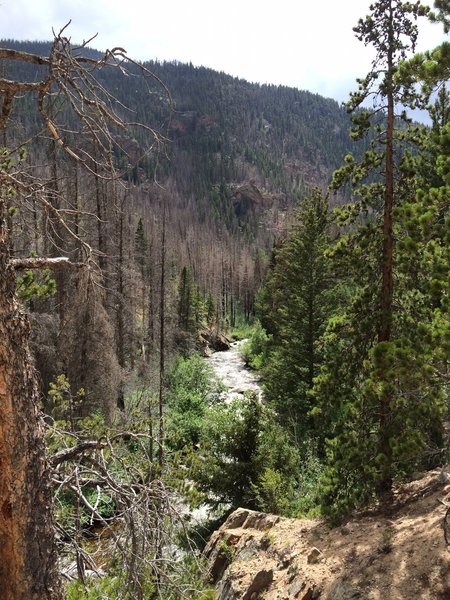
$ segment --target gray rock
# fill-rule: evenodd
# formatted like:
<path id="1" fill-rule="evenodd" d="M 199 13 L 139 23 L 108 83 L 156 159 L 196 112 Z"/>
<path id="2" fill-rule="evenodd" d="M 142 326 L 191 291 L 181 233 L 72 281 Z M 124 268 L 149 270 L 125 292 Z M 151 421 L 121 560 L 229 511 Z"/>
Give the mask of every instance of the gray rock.
<path id="1" fill-rule="evenodd" d="M 273 527 L 279 520 L 279 516 L 259 512 L 249 511 L 249 513 L 244 526 L 246 528 L 253 528 L 259 531 L 266 531 Z"/>
<path id="2" fill-rule="evenodd" d="M 217 589 L 217 600 L 240 600 L 239 592 L 234 589 L 232 579 L 229 577 L 225 577 L 220 583 Z"/>
<path id="3" fill-rule="evenodd" d="M 234 529 L 242 527 L 246 521 L 250 511 L 246 509 L 239 508 L 230 515 L 225 523 L 222 527 L 224 529 Z"/>
<path id="4" fill-rule="evenodd" d="M 237 552 L 236 557 L 239 560 L 247 560 L 256 556 L 261 552 L 261 544 L 255 539 L 250 539 L 247 543 L 242 549 Z"/>
<path id="5" fill-rule="evenodd" d="M 300 593 L 304 588 L 305 586 L 305 582 L 303 578 L 301 577 L 296 577 L 289 586 L 288 589 L 289 596 L 292 597 L 297 598 Z"/>
<path id="6" fill-rule="evenodd" d="M 450 473 L 446 472 L 443 467 L 438 476 L 438 482 L 443 485 L 450 483 Z"/>
<path id="7" fill-rule="evenodd" d="M 308 552 L 307 559 L 308 564 L 315 564 L 321 561 L 323 556 L 321 551 L 318 548 L 314 547 Z"/>
<path id="8" fill-rule="evenodd" d="M 289 586 L 288 589 L 289 598 L 295 598 L 299 600 L 314 600 L 320 597 L 320 589 L 311 583 L 307 583 L 301 575 L 298 575 L 292 582 Z"/>

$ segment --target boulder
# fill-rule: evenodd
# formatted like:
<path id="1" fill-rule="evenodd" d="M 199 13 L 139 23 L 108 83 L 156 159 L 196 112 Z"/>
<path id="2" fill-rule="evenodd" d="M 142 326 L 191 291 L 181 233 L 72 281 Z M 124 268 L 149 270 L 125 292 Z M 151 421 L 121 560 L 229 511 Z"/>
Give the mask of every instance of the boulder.
<path id="1" fill-rule="evenodd" d="M 358 600 L 362 598 L 360 591 L 358 589 L 354 588 L 342 579 L 338 579 L 330 591 L 328 595 L 326 600 Z"/>
<path id="2" fill-rule="evenodd" d="M 321 551 L 318 548 L 314 547 L 308 552 L 307 560 L 308 564 L 315 564 L 321 561 L 323 556 Z"/>
<path id="3" fill-rule="evenodd" d="M 212 352 L 229 350 L 231 346 L 231 342 L 228 337 L 224 334 L 218 331 L 210 329 L 203 329 L 198 333 L 197 345 L 200 350 L 207 356 Z"/>

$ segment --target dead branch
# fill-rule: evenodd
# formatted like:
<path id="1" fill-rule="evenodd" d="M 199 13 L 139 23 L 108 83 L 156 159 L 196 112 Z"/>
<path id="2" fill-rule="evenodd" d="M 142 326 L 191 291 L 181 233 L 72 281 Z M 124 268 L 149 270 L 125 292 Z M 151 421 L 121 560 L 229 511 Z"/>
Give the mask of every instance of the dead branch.
<path id="1" fill-rule="evenodd" d="M 29 82 L 0 79 L 0 94 L 3 98 L 0 114 L 0 129 L 4 128 L 10 116 L 14 101 L 19 94 L 30 92 L 38 92 L 38 112 L 51 137 L 65 153 L 78 162 L 89 172 L 99 177 L 115 177 L 108 164 L 99 157 L 109 155 L 113 148 L 128 156 L 113 130 L 125 130 L 132 127 L 144 130 L 148 134 L 149 148 L 143 148 L 142 157 L 153 148 L 154 143 L 160 145 L 166 141 L 159 132 L 132 119 L 128 121 L 125 116 L 127 111 L 131 112 L 96 79 L 96 73 L 102 69 L 118 69 L 123 76 L 131 76 L 130 66 L 146 81 L 152 79 L 163 89 L 167 98 L 169 110 L 172 111 L 172 100 L 166 87 L 159 78 L 142 65 L 130 59 L 123 48 L 117 47 L 107 51 L 98 59 L 83 56 L 80 52 L 88 42 L 77 48 L 72 47 L 69 39 L 62 35 L 69 23 L 55 36 L 48 58 L 16 50 L 0 48 L 0 59 L 23 62 L 41 66 L 44 71 L 38 81 Z M 63 107 L 70 109 L 82 128 L 77 132 L 78 136 L 89 137 L 98 145 L 99 155 L 94 157 L 81 148 L 81 144 L 77 140 L 77 148 L 73 146 L 73 132 L 66 132 L 67 113 L 59 123 L 53 109 L 58 100 Z"/>
<path id="2" fill-rule="evenodd" d="M 0 60 L 17 61 L 41 67 L 36 81 L 22 81 L 5 78 L 0 79 L 0 130 L 5 129 L 10 119 L 15 102 L 19 97 L 29 93 L 37 94 L 37 111 L 43 126 L 43 131 L 47 132 L 53 144 L 95 178 L 99 180 L 116 182 L 123 176 L 116 171 L 112 156 L 118 157 L 126 171 L 132 169 L 146 155 L 166 142 L 165 138 L 157 131 L 148 126 L 137 122 L 134 113 L 115 97 L 96 77 L 102 69 L 116 69 L 125 77 L 142 77 L 147 84 L 150 99 L 150 80 L 156 81 L 166 94 L 168 108 L 172 111 L 172 101 L 168 90 L 160 80 L 144 66 L 129 59 L 124 49 L 119 47 L 108 50 L 99 59 L 83 56 L 83 50 L 88 42 L 74 48 L 64 34 L 69 23 L 55 35 L 49 56 L 45 57 L 0 47 Z M 5 195 L 14 198 L 13 203 L 29 209 L 34 216 L 37 205 L 44 218 L 44 227 L 50 227 L 53 235 L 53 247 L 59 253 L 66 254 L 59 243 L 63 231 L 71 237 L 82 254 L 82 259 L 87 262 L 93 262 L 93 256 L 99 256 L 101 252 L 92 248 L 80 231 L 80 218 L 82 214 L 78 209 L 69 214 L 66 201 L 57 189 L 54 178 L 47 181 L 35 178 L 20 163 L 13 169 L 0 163 L 0 186 Z M 124 132 L 130 129 L 142 132 L 137 150 L 133 144 L 128 148 Z M 26 268 L 41 268 L 47 266 L 62 267 L 63 263 L 45 265 L 36 259 L 34 264 L 23 262 L 10 263 L 17 269 Z"/>
<path id="3" fill-rule="evenodd" d="M 52 258 L 40 257 L 30 257 L 26 258 L 18 258 L 9 260 L 9 265 L 16 270 L 49 268 L 53 269 L 62 268 L 78 268 L 85 267 L 86 263 L 75 262 L 71 262 L 68 257 L 56 257 Z"/>
<path id="4" fill-rule="evenodd" d="M 0 59 L 16 60 L 29 63 L 49 66 L 50 62 L 48 58 L 39 56 L 34 54 L 27 53 L 27 52 L 4 48 L 0 48 Z"/>
<path id="5" fill-rule="evenodd" d="M 139 598 L 144 583 L 151 577 L 160 592 L 172 588 L 177 598 L 189 600 L 196 587 L 192 584 L 180 584 L 179 573 L 184 564 L 179 558 L 179 550 L 175 551 L 175 538 L 181 532 L 186 533 L 185 516 L 180 507 L 180 498 L 158 478 L 146 483 L 149 440 L 149 435 L 126 431 L 104 434 L 100 440 L 82 440 L 77 433 L 70 432 L 69 437 L 77 443 L 54 454 L 50 459 L 55 487 L 56 504 L 64 490 L 69 491 L 74 499 L 72 524 L 57 524 L 60 542 L 65 549 L 63 555 L 72 554 L 76 560 L 66 568 L 65 577 L 71 579 L 76 573 L 81 582 L 86 569 L 97 570 L 95 552 L 84 546 L 79 515 L 80 506 L 84 516 L 84 524 L 101 526 L 102 553 L 113 557 L 123 574 L 127 590 Z M 140 444 L 140 460 L 134 465 L 124 452 L 123 442 L 132 439 Z M 115 508 L 113 517 L 102 515 L 101 501 L 104 497 L 110 497 Z M 47 425 L 53 437 L 59 432 L 62 441 L 67 439 L 67 432 L 58 430 L 55 425 Z"/>
<path id="6" fill-rule="evenodd" d="M 54 467 L 58 466 L 59 464 L 73 459 L 83 453 L 89 449 L 96 449 L 100 448 L 105 447 L 105 444 L 99 441 L 95 440 L 89 440 L 87 441 L 83 441 L 73 447 L 62 450 L 51 456 L 49 459 L 50 464 Z"/>

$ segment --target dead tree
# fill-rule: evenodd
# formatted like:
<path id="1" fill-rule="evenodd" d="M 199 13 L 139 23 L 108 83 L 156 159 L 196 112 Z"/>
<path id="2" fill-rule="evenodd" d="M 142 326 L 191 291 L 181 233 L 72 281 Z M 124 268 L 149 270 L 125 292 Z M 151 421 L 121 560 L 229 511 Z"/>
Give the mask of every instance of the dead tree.
<path id="1" fill-rule="evenodd" d="M 150 584 L 154 589 L 154 597 L 161 597 L 163 591 L 172 593 L 174 597 L 187 600 L 196 596 L 203 581 L 191 579 L 173 541 L 182 533 L 189 544 L 185 510 L 180 504 L 180 497 L 159 478 L 148 480 L 147 471 L 154 458 L 151 451 L 152 440 L 147 434 L 121 430 L 104 432 L 100 439 L 86 438 L 83 432 L 66 431 L 59 428 L 58 422 L 48 421 L 47 426 L 50 436 L 61 439 L 61 449 L 49 457 L 57 499 L 68 492 L 73 499 L 71 512 L 66 511 L 64 523 L 59 524 L 61 555 L 75 557 L 63 564 L 63 575 L 69 580 L 75 578 L 86 584 L 88 572 L 103 575 L 96 562 L 96 549 L 90 551 L 82 542 L 87 529 L 95 525 L 103 542 L 101 553 L 109 556 L 127 596 L 142 600 L 147 597 Z M 109 517 L 102 511 L 101 502 L 109 499 Z M 134 448 L 131 462 L 125 446 L 131 442 Z M 203 566 L 197 564 L 197 577 L 202 574 Z M 84 519 L 84 535 L 81 525 L 81 514 Z"/>
<path id="2" fill-rule="evenodd" d="M 15 277 L 13 269 L 9 262 L 9 245 L 6 224 L 4 191 L 0 189 L 0 419 L 0 580 L 1 596 L 4 600 L 55 599 L 61 598 L 62 594 L 57 567 L 53 520 L 51 509 L 52 504 L 42 427 L 38 413 L 39 394 L 28 346 L 29 325 L 26 315 L 20 310 L 15 295 Z"/>
<path id="3" fill-rule="evenodd" d="M 15 297 L 15 268 L 20 268 L 28 263 L 10 259 L 9 207 L 20 202 L 22 209 L 36 210 L 36 206 L 49 215 L 49 223 L 59 236 L 61 231 L 77 240 L 86 268 L 96 268 L 96 257 L 89 245 L 78 237 L 76 229 L 71 225 L 74 211 L 62 208 L 63 204 L 50 199 L 44 182 L 31 172 L 26 172 L 5 148 L 0 155 L 0 502 L 0 593 L 2 600 L 56 600 L 63 595 L 56 556 L 49 469 L 46 459 L 43 431 L 38 412 L 38 387 L 28 347 L 29 324 Z M 0 59 L 36 65 L 43 69 L 39 81 L 30 82 L 0 78 L 0 130 L 5 130 L 17 96 L 33 92 L 37 99 L 37 108 L 44 128 L 58 149 L 96 177 L 107 179 L 115 176 L 112 161 L 112 151 L 124 152 L 112 131 L 120 132 L 137 125 L 127 118 L 125 110 L 96 79 L 96 73 L 103 68 L 120 69 L 125 77 L 130 63 L 122 48 L 114 48 L 98 60 L 83 56 L 83 47 L 73 48 L 68 38 L 63 35 L 65 27 L 55 38 L 48 58 L 0 47 Z M 69 111 L 79 124 L 79 131 L 68 130 L 54 108 L 57 102 L 64 106 L 65 114 Z M 52 259 L 34 259 L 34 266 L 52 267 L 70 263 L 62 258 L 57 262 L 53 252 Z M 162 138 L 154 131 L 146 127 L 150 142 L 144 152 L 150 151 Z M 88 150 L 93 142 L 97 150 L 94 157 Z M 152 76 L 142 68 L 143 76 Z M 89 137 L 91 145 L 82 142 Z"/>

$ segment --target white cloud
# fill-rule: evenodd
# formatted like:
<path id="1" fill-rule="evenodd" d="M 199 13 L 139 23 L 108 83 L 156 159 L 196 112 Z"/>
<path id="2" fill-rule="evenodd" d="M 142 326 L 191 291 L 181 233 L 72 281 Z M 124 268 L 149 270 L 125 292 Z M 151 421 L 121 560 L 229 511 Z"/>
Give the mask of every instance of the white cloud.
<path id="1" fill-rule="evenodd" d="M 101 50 L 118 45 L 126 48 L 130 56 L 139 59 L 177 60 L 207 66 L 253 81 L 290 85 L 343 100 L 354 87 L 355 77 L 364 75 L 370 67 L 371 52 L 355 39 L 352 30 L 358 19 L 366 14 L 370 0 L 346 0 L 344 10 L 341 2 L 326 0 L 314 3 L 309 0 L 230 0 L 219 2 L 212 0 L 131 0 L 124 2 L 115 0 L 0 0 L 0 37 L 22 39 L 51 39 L 52 27 L 58 30 L 71 19 L 72 23 L 67 32 L 75 43 L 99 33 L 92 45 Z M 421 47 L 435 46 L 442 38 L 439 28 L 430 25 L 424 28 L 425 40 Z"/>

